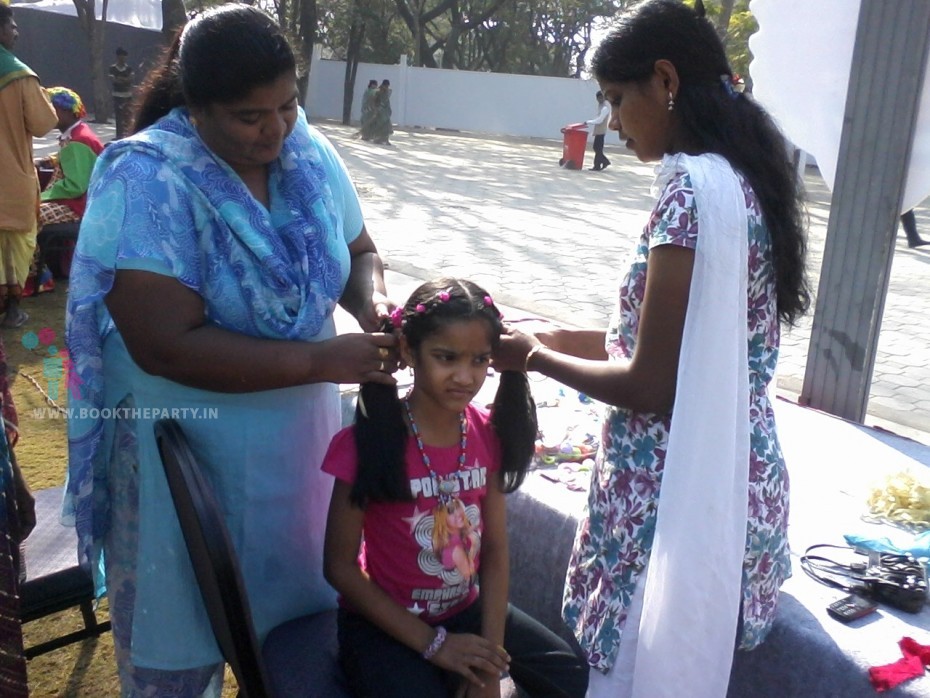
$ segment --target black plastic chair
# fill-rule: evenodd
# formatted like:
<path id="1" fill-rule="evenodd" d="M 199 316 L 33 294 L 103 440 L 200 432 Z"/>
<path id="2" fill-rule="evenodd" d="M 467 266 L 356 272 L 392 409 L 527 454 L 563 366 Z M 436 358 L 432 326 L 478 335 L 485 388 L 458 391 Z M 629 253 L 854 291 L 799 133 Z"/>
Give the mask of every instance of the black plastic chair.
<path id="1" fill-rule="evenodd" d="M 263 648 L 259 646 L 235 549 L 211 486 L 199 468 L 181 427 L 175 420 L 165 419 L 155 423 L 155 435 L 174 504 L 211 625 L 221 651 L 237 679 L 243 698 L 337 698 L 348 697 L 337 659 L 335 610 L 294 619 L 271 631 Z"/>
<path id="2" fill-rule="evenodd" d="M 60 513 L 64 487 L 54 487 L 33 492 L 36 502 L 36 526 L 23 545 L 22 563 L 25 568 L 25 579 L 20 586 L 20 620 L 25 623 L 78 606 L 83 616 L 84 628 L 24 649 L 28 659 L 78 641 L 97 636 L 110 629 L 110 621 L 98 622 L 94 609 L 94 587 L 90 574 L 78 566 L 76 529 L 60 524 Z"/>

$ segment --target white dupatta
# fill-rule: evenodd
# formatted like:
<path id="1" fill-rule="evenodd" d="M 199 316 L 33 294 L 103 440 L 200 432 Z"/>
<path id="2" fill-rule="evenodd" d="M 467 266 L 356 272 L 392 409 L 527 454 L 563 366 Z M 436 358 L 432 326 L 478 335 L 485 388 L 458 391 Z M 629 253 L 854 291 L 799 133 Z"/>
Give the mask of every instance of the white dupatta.
<path id="1" fill-rule="evenodd" d="M 743 190 L 731 165 L 719 155 L 688 156 L 680 154 L 663 159 L 656 185 L 664 184 L 675 172 L 686 171 L 692 180 L 699 230 L 679 364 L 677 388 L 661 490 L 654 545 L 648 567 L 633 677 L 633 698 L 722 698 L 727 692 L 741 598 L 742 568 L 746 542 L 749 454 L 749 375 L 747 349 L 748 218 Z"/>

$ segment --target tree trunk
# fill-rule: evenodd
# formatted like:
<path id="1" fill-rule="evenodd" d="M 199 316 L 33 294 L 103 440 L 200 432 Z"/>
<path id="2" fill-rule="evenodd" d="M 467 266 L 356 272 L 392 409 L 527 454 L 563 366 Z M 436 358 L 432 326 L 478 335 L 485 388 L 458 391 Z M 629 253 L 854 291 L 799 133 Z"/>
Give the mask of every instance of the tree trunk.
<path id="1" fill-rule="evenodd" d="M 720 0 L 721 10 L 716 22 L 716 30 L 724 46 L 726 46 L 728 35 L 728 28 L 734 5 L 735 0 Z"/>
<path id="2" fill-rule="evenodd" d="M 310 73 L 312 69 L 312 57 L 317 31 L 318 15 L 317 0 L 299 0 L 299 11 L 300 23 L 299 32 L 306 69 L 304 73 L 298 76 L 298 87 L 301 104 L 306 104 Z"/>
<path id="3" fill-rule="evenodd" d="M 109 0 L 103 0 L 102 7 L 102 17 L 100 21 L 96 20 L 95 0 L 72 0 L 76 10 L 79 23 L 87 39 L 90 53 L 89 57 L 92 83 L 92 92 L 94 119 L 95 123 L 106 123 L 110 115 L 110 92 L 103 65 L 103 50 L 108 4 Z"/>
<path id="4" fill-rule="evenodd" d="M 179 29 L 185 25 L 187 21 L 186 11 L 184 5 L 183 0 L 162 0 L 161 6 L 162 14 L 162 38 L 165 45 L 170 45 Z"/>
<path id="5" fill-rule="evenodd" d="M 361 20 L 356 12 L 353 17 L 349 32 L 346 56 L 342 121 L 343 125 L 349 125 L 351 121 L 351 113 L 355 84 L 361 49 L 365 32 L 365 21 Z"/>
<path id="6" fill-rule="evenodd" d="M 102 7 L 101 20 L 94 22 L 95 30 L 91 39 L 91 56 L 93 89 L 95 106 L 95 123 L 105 123 L 109 120 L 112 110 L 112 98 L 108 78 L 105 71 L 103 51 L 104 45 L 107 13 L 109 0 L 102 0 Z"/>

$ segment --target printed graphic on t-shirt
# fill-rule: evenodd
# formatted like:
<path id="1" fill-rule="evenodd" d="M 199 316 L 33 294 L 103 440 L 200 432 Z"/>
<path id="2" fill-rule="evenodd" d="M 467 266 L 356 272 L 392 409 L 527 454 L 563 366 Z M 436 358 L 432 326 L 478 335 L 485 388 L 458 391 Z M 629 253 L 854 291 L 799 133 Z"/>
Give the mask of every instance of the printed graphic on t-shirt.
<path id="1" fill-rule="evenodd" d="M 419 568 L 425 575 L 441 578 L 442 586 L 438 588 L 412 588 L 413 605 L 410 610 L 419 613 L 426 611 L 429 616 L 439 615 L 467 598 L 476 578 L 481 539 L 481 513 L 478 503 L 466 504 L 462 499 L 472 499 L 465 493 L 475 490 L 484 491 L 487 474 L 485 466 L 457 471 L 445 476 L 426 476 L 410 480 L 411 492 L 418 498 L 437 498 L 438 502 L 431 510 L 423 511 L 416 508 L 409 520 L 411 533 L 420 549 L 417 559 Z"/>

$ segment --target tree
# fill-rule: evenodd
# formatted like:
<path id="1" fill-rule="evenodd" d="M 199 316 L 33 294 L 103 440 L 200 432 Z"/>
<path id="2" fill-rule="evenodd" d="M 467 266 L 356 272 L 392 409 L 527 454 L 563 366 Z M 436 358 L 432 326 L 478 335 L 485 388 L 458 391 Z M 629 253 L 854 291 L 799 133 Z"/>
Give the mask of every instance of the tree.
<path id="1" fill-rule="evenodd" d="M 714 24 L 719 36 L 726 47 L 729 36 L 730 21 L 733 11 L 735 0 L 720 0 L 720 11 Z"/>
<path id="2" fill-rule="evenodd" d="M 161 6 L 162 14 L 162 35 L 165 45 L 169 45 L 174 38 L 177 31 L 187 23 L 187 15 L 183 0 L 162 0 Z"/>
<path id="3" fill-rule="evenodd" d="M 735 9 L 730 20 L 728 30 L 727 55 L 733 71 L 745 77 L 747 90 L 751 92 L 751 81 L 749 77 L 749 66 L 752 59 L 748 43 L 750 36 L 758 30 L 758 24 L 750 11 L 746 0 L 742 0 Z"/>
<path id="4" fill-rule="evenodd" d="M 499 10 L 506 0 L 494 0 L 483 8 L 467 5 L 463 7 L 456 1 L 450 8 L 450 16 L 451 24 L 449 32 L 442 45 L 443 49 L 441 67 L 446 68 L 462 67 L 462 61 L 460 40 L 471 32 L 479 31 L 495 14 Z"/>
<path id="5" fill-rule="evenodd" d="M 103 58 L 103 49 L 109 0 L 102 0 L 100 21 L 96 19 L 95 0 L 73 0 L 81 28 L 87 38 L 90 49 L 90 61 L 95 123 L 105 123 L 109 118 L 111 109 L 109 89 L 104 71 Z"/>
<path id="6" fill-rule="evenodd" d="M 342 123 L 347 126 L 351 120 L 351 111 L 358 65 L 360 61 L 361 46 L 365 36 L 366 21 L 358 0 L 353 0 L 352 5 L 353 9 L 346 51 L 346 65 L 344 83 L 343 104 Z"/>
<path id="7" fill-rule="evenodd" d="M 751 58 L 748 46 L 749 37 L 758 30 L 758 25 L 749 9 L 749 0 L 703 0 L 707 17 L 715 26 L 724 44 L 730 65 L 733 72 L 744 76 L 748 75 Z M 688 0 L 688 4 L 693 5 L 695 0 Z M 747 81 L 747 91 L 751 87 Z"/>
<path id="8" fill-rule="evenodd" d="M 511 73 L 579 77 L 584 73 L 587 54 L 592 45 L 595 28 L 611 17 L 626 4 L 627 0 L 521 0 L 504 5 L 472 38 L 478 43 L 473 52 L 476 62 L 472 68 Z"/>
<path id="9" fill-rule="evenodd" d="M 247 3 L 269 12 L 277 19 L 278 23 L 288 36 L 293 47 L 297 61 L 298 87 L 302 102 L 306 96 L 313 49 L 317 34 L 318 16 L 317 0 L 253 0 Z"/>
<path id="10" fill-rule="evenodd" d="M 393 0 L 394 13 L 385 11 L 383 0 L 359 0 L 369 12 L 360 54 L 372 53 L 383 62 L 395 62 L 400 52 L 412 56 L 412 64 L 418 66 L 553 75 L 579 75 L 583 68 L 585 55 L 591 44 L 592 28 L 599 19 L 613 14 L 626 0 Z M 352 15 L 343 9 L 324 10 L 323 41 L 336 57 L 342 54 L 351 36 Z M 324 3 L 328 8 L 344 7 L 345 0 L 332 0 Z M 389 55 L 381 57 L 382 47 L 394 49 Z"/>

